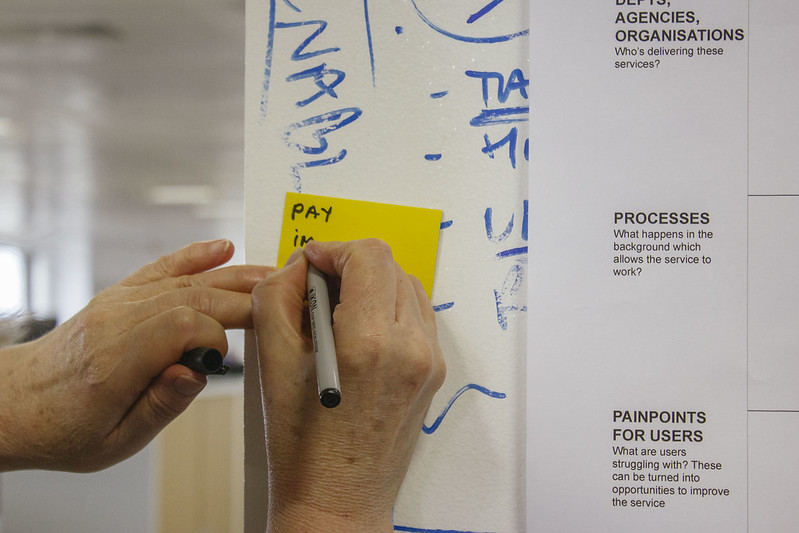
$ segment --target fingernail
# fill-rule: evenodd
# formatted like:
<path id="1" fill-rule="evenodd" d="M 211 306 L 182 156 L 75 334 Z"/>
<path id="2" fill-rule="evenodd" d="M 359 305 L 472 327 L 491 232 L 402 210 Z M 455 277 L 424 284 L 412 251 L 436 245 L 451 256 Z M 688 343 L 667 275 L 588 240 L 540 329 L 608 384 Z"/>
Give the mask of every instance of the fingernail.
<path id="1" fill-rule="evenodd" d="M 208 249 L 210 255 L 220 255 L 224 253 L 228 250 L 231 245 L 230 241 L 226 239 L 219 239 L 221 240 L 212 241 Z"/>
<path id="2" fill-rule="evenodd" d="M 299 248 L 294 250 L 290 256 L 286 261 L 284 266 L 287 266 L 297 261 L 303 254 L 303 248 Z"/>
<path id="3" fill-rule="evenodd" d="M 304 252 L 306 257 L 311 258 L 315 256 L 316 254 L 316 248 L 319 246 L 315 243 L 316 242 L 312 240 L 307 243 L 303 249 Z"/>
<path id="4" fill-rule="evenodd" d="M 174 379 L 172 386 L 173 390 L 179 394 L 189 397 L 195 396 L 201 392 L 207 384 L 192 377 L 181 375 Z"/>

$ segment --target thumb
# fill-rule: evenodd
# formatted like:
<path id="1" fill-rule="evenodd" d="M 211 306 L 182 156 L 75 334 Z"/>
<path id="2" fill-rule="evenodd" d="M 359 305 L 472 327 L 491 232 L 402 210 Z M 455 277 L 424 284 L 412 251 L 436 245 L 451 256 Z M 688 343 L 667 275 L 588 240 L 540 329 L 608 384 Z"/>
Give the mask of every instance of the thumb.
<path id="1" fill-rule="evenodd" d="M 154 379 L 144 391 L 109 437 L 127 450 L 121 450 L 125 456 L 133 455 L 147 444 L 165 427 L 189 407 L 191 403 L 205 387 L 208 378 L 181 365 L 172 365 Z"/>

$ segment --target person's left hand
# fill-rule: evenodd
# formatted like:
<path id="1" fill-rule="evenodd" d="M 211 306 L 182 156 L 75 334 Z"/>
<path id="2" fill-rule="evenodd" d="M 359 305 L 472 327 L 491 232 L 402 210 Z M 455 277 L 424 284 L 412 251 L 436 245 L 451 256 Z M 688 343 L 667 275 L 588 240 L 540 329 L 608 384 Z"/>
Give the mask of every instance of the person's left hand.
<path id="1" fill-rule="evenodd" d="M 206 384 L 206 377 L 176 363 L 184 351 L 201 346 L 227 352 L 225 328 L 251 328 L 251 289 L 273 269 L 268 267 L 236 266 L 212 270 L 230 260 L 234 248 L 228 240 L 192 244 L 151 264 L 97 295 L 83 310 L 45 336 L 33 342 L 5 350 L 2 355 L 5 377 L 0 377 L 0 396 L 5 414 L 0 413 L 0 470 L 36 468 L 87 472 L 107 467 L 137 452 L 190 404 Z"/>

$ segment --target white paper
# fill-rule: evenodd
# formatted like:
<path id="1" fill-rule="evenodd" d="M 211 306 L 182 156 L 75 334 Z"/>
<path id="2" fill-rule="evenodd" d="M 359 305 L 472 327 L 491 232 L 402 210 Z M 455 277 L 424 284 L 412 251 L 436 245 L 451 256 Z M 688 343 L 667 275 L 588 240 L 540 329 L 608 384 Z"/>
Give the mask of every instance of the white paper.
<path id="1" fill-rule="evenodd" d="M 531 251 L 528 338 L 527 526 L 530 531 L 787 531 L 799 528 L 799 520 L 785 514 L 796 491 L 789 481 L 796 464 L 789 450 L 799 427 L 796 352 L 799 286 L 792 275 L 797 258 L 796 147 L 799 131 L 795 124 L 799 8 L 789 2 L 626 0 L 550 4 L 531 1 L 531 122 L 530 241 Z M 662 442 L 663 431 L 679 441 Z"/>

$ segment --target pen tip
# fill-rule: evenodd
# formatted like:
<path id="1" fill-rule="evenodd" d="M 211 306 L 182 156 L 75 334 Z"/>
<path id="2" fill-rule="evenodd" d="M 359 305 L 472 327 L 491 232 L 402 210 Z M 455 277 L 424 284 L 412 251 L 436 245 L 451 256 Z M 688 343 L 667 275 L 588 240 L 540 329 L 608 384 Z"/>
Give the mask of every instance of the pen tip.
<path id="1" fill-rule="evenodd" d="M 335 407 L 340 403 L 341 397 L 341 393 L 336 389 L 329 388 L 331 389 L 326 389 L 320 393 L 319 397 L 322 405 L 327 408 L 331 408 Z"/>

